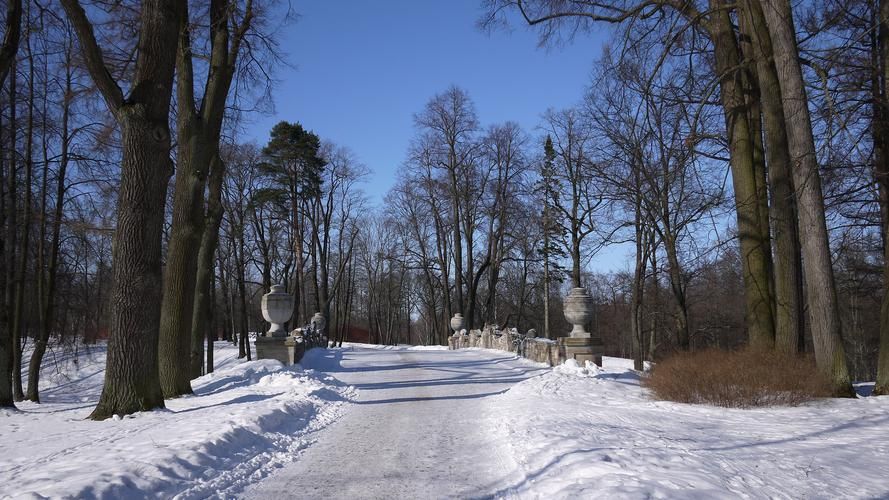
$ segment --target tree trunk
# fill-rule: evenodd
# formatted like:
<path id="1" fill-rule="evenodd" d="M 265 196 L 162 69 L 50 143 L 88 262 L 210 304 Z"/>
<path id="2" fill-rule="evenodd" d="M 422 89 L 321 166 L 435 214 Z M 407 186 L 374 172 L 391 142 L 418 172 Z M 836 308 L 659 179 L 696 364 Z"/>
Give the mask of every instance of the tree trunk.
<path id="1" fill-rule="evenodd" d="M 457 186 L 456 171 L 456 159 L 452 158 L 450 167 L 452 204 L 452 227 L 454 251 L 455 301 L 455 309 L 451 313 L 466 313 L 463 292 L 463 253 L 462 238 L 460 226 L 459 197 L 459 191 Z M 467 329 L 471 329 L 472 325 L 467 318 L 466 323 Z M 451 157 L 456 155 L 451 151 Z"/>
<path id="2" fill-rule="evenodd" d="M 205 274 L 201 289 L 196 289 L 200 253 L 193 250 L 202 245 L 204 237 L 204 192 L 211 162 L 218 161 L 218 150 L 225 105 L 231 82 L 241 34 L 249 25 L 252 14 L 249 2 L 243 26 L 239 26 L 230 49 L 228 21 L 230 6 L 229 0 L 212 0 L 210 7 L 210 28 L 212 41 L 210 59 L 211 69 L 207 75 L 200 106 L 195 107 L 193 57 L 189 32 L 193 27 L 186 22 L 181 30 L 177 55 L 178 109 L 178 159 L 173 210 L 173 218 L 166 265 L 164 300 L 162 308 L 159 353 L 161 368 L 161 385 L 166 398 L 192 393 L 189 380 L 202 363 L 204 331 L 192 332 L 195 315 L 195 297 L 208 293 L 209 273 Z M 212 247 L 199 264 L 211 267 L 217 236 L 213 235 Z M 181 2 L 182 18 L 188 20 L 187 2 Z M 206 315 L 205 307 L 198 312 Z"/>
<path id="3" fill-rule="evenodd" d="M 669 270 L 668 274 L 670 281 L 671 290 L 675 299 L 677 308 L 676 325 L 676 336 L 679 348 L 684 351 L 689 351 L 691 347 L 688 320 L 688 310 L 686 294 L 686 287 L 682 273 L 682 269 L 679 260 L 674 235 L 668 235 L 663 241 L 668 260 Z"/>
<path id="4" fill-rule="evenodd" d="M 751 345 L 771 346 L 774 341 L 774 323 L 769 281 L 769 266 L 761 231 L 760 200 L 758 192 L 747 106 L 740 68 L 740 51 L 729 14 L 717 0 L 710 0 L 711 7 L 718 10 L 713 13 L 708 25 L 714 45 L 714 55 L 717 73 L 720 78 L 720 91 L 729 139 L 730 159 L 741 253 L 742 271 L 745 292 L 746 322 Z"/>
<path id="5" fill-rule="evenodd" d="M 634 369 L 640 371 L 644 369 L 643 335 L 643 308 L 646 265 L 649 258 L 649 249 L 648 240 L 645 236 L 642 220 L 640 202 L 637 195 L 634 218 L 636 251 L 631 303 L 631 328 Z M 639 187 L 638 172 L 636 176 L 636 186 Z"/>
<path id="6" fill-rule="evenodd" d="M 2 88 L 9 73 L 14 64 L 19 45 L 21 29 L 22 5 L 21 0 L 9 0 L 7 3 L 4 36 L 0 50 L 0 88 Z M 13 345 L 8 314 L 10 304 L 7 300 L 4 304 L 0 325 L 0 407 L 14 407 L 14 400 L 12 392 L 12 375 L 11 370 L 14 345 Z M 10 274 L 13 268 L 14 238 L 10 238 L 2 244 L 4 262 L 2 264 L 6 266 L 4 274 L 4 301 L 9 295 L 11 280 Z M 14 202 L 15 192 L 12 188 L 9 192 L 10 202 L 9 212 L 12 216 L 7 221 L 8 233 L 14 234 L 15 230 L 14 217 Z M 10 132 L 13 138 L 9 145 L 11 160 L 15 153 L 15 135 L 14 112 L 12 110 L 10 121 Z M 10 160 L 10 174 L 9 185 L 14 188 L 15 179 L 14 168 L 14 162 Z M 15 100 L 9 99 L 14 110 Z M 0 127 L 0 141 L 4 137 Z M 10 96 L 14 95 L 11 89 Z"/>
<path id="7" fill-rule="evenodd" d="M 28 112 L 26 124 L 24 159 L 23 165 L 25 169 L 24 186 L 24 201 L 22 209 L 22 219 L 20 223 L 22 233 L 20 242 L 18 268 L 16 276 L 15 304 L 13 312 L 12 336 L 13 340 L 13 370 L 12 375 L 14 399 L 18 401 L 24 400 L 22 376 L 23 354 L 23 341 L 26 337 L 26 332 L 24 312 L 26 281 L 29 259 L 31 230 L 33 159 L 34 109 L 34 61 L 29 34 L 25 39 L 25 44 L 28 62 Z"/>
<path id="8" fill-rule="evenodd" d="M 203 347 L 204 339 L 209 337 L 212 329 L 209 323 L 211 303 L 210 299 L 214 270 L 214 259 L 223 212 L 221 201 L 222 185 L 226 167 L 217 153 L 212 162 L 210 168 L 206 218 L 198 256 L 193 315 L 192 319 L 191 360 L 191 374 L 192 378 L 199 376 L 203 358 Z"/>
<path id="9" fill-rule="evenodd" d="M 808 309 L 818 367 L 831 383 L 836 396 L 854 397 L 854 393 L 848 373 L 842 339 L 842 331 L 824 211 L 824 202 L 806 93 L 803 80 L 790 4 L 788 0 L 761 2 L 773 45 L 774 58 L 782 94 L 782 104 L 786 121 L 786 129 L 798 202 L 804 268 L 809 304 Z"/>
<path id="10" fill-rule="evenodd" d="M 166 191 L 171 174 L 169 116 L 177 40 L 181 19 L 177 0 L 144 0 L 141 5 L 139 49 L 130 94 L 127 98 L 105 65 L 88 17 L 77 0 L 61 0 L 78 36 L 86 66 L 120 126 L 122 139 L 122 157 L 116 229 L 113 246 L 110 337 L 108 345 L 105 379 L 100 399 L 90 418 L 100 420 L 113 416 L 164 407 L 159 380 L 157 355 L 162 283 L 161 249 Z"/>
<path id="11" fill-rule="evenodd" d="M 168 246 L 165 270 L 158 353 L 161 385 L 165 398 L 172 398 L 192 393 L 190 381 L 192 375 L 190 362 L 191 334 L 195 292 L 195 278 L 200 240 L 203 229 L 203 193 L 208 162 L 206 146 L 195 129 L 202 126 L 197 120 L 182 117 L 188 113 L 180 109 L 177 170 L 174 190 L 173 217 Z"/>
<path id="12" fill-rule="evenodd" d="M 162 283 L 161 274 L 161 240 L 166 186 L 173 169 L 169 157 L 170 146 L 166 120 L 162 122 L 140 114 L 136 108 L 121 120 L 124 157 L 122 164 L 117 226 L 113 248 L 111 304 L 111 336 L 108 347 L 105 381 L 99 403 L 89 418 L 101 420 L 116 414 L 126 414 L 163 407 L 163 396 L 160 389 L 157 359 L 157 344 Z"/>
<path id="13" fill-rule="evenodd" d="M 211 277 L 210 290 L 210 305 L 208 309 L 208 325 L 206 341 L 206 356 L 205 375 L 214 372 L 214 346 L 217 339 L 217 329 L 218 317 L 215 313 L 216 305 L 216 282 L 215 275 Z"/>
<path id="14" fill-rule="evenodd" d="M 72 70 L 69 57 L 66 72 L 65 96 L 63 104 L 61 130 L 62 136 L 59 169 L 57 174 L 56 197 L 51 234 L 50 254 L 46 282 L 46 289 L 42 296 L 41 305 L 42 309 L 40 331 L 29 363 L 27 399 L 39 403 L 39 381 L 40 369 L 54 321 L 56 286 L 60 245 L 60 234 L 66 188 L 65 182 L 69 157 L 69 147 L 70 139 L 69 130 L 70 102 L 72 94 Z"/>
<path id="15" fill-rule="evenodd" d="M 883 294 L 880 319 L 880 342 L 876 382 L 873 395 L 889 395 L 889 98 L 887 86 L 889 82 L 889 0 L 880 0 L 879 5 L 877 37 L 877 46 L 873 49 L 878 52 L 878 61 L 874 68 L 875 76 L 873 84 L 875 97 L 874 116 L 875 177 L 878 185 L 881 220 L 881 231 L 883 247 Z"/>
<path id="16" fill-rule="evenodd" d="M 238 358 L 243 358 L 248 357 L 249 350 L 247 310 L 245 276 L 245 266 L 243 234 L 241 234 L 242 239 L 239 243 L 240 249 L 240 256 L 236 258 L 236 276 L 239 305 L 239 331 L 238 341 L 239 351 Z"/>
<path id="17" fill-rule="evenodd" d="M 3 396 L 4 406 L 14 406 L 13 379 L 14 353 L 19 348 L 14 331 L 13 311 L 15 306 L 16 274 L 16 265 L 18 217 L 17 210 L 18 171 L 16 146 L 18 134 L 16 116 L 17 79 L 15 77 L 15 69 L 16 65 L 13 60 L 12 69 L 14 77 L 10 79 L 9 92 L 10 112 L 9 127 L 7 191 L 8 201 L 7 205 L 5 249 L 5 272 L 6 280 L 4 292 L 4 333 L 6 337 L 4 341 L 4 359 L 0 360 L 4 372 L 3 383 Z M 8 390 L 8 403 L 5 394 Z"/>
<path id="18" fill-rule="evenodd" d="M 790 169 L 790 157 L 785 130 L 785 121 L 781 101 L 781 91 L 773 59 L 771 39 L 758 0 L 744 0 L 742 14 L 747 16 L 755 63 L 755 73 L 759 83 L 766 148 L 766 156 L 771 196 L 770 217 L 774 228 L 775 256 L 773 264 L 776 314 L 775 319 L 775 346 L 780 352 L 795 353 L 803 348 L 799 341 L 803 327 L 801 319 L 802 313 L 802 277 L 799 272 L 800 264 L 800 254 L 796 207 Z"/>
<path id="19" fill-rule="evenodd" d="M 650 335 L 648 349 L 648 361 L 654 361 L 657 349 L 658 334 L 660 329 L 660 322 L 658 319 L 660 305 L 660 284 L 658 274 L 657 254 L 654 243 L 654 231 L 650 231 L 648 237 L 651 250 L 649 254 L 650 258 L 652 273 L 652 282 L 653 288 L 652 290 Z"/>

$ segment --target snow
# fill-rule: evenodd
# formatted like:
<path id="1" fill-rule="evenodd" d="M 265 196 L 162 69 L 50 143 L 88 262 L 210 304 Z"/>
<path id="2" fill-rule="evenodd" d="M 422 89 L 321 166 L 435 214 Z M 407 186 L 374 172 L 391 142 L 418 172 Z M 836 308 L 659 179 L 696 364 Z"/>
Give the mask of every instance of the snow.
<path id="1" fill-rule="evenodd" d="M 0 497 L 33 498 L 52 497 L 100 498 L 155 497 L 202 498 L 212 494 L 230 496 L 296 458 L 314 439 L 318 431 L 340 416 L 354 391 L 329 377 L 297 366 L 286 368 L 276 361 L 264 360 L 245 362 L 236 359 L 237 348 L 226 342 L 216 343 L 216 371 L 191 382 L 196 395 L 166 401 L 166 409 L 98 422 L 85 420 L 98 399 L 104 375 L 105 347 L 101 345 L 76 355 L 53 349 L 42 373 L 42 404 L 19 403 L 20 412 L 0 409 Z"/>
<path id="2" fill-rule="evenodd" d="M 476 348 L 451 351 L 438 347 L 347 345 L 341 349 L 309 350 L 300 366 L 286 368 L 273 361 L 242 362 L 231 344 L 219 342 L 216 347 L 217 372 L 193 381 L 196 395 L 167 401 L 167 409 L 101 422 L 85 420 L 99 396 L 104 372 L 104 347 L 74 354 L 51 350 L 44 373 L 43 404 L 22 403 L 19 411 L 0 411 L 0 498 L 76 497 L 81 498 L 234 498 L 369 498 L 889 498 L 889 440 L 889 397 L 819 401 L 805 406 L 741 410 L 653 401 L 641 384 L 630 360 L 604 358 L 604 367 L 570 362 L 552 369 L 505 352 Z M 867 393 L 871 386 L 862 383 L 858 392 Z"/>
<path id="3" fill-rule="evenodd" d="M 889 443 L 885 438 L 889 417 L 889 398 L 820 401 L 806 406 L 741 410 L 653 401 L 639 383 L 630 360 L 604 358 L 602 369 L 569 364 L 521 383 L 491 402 L 495 412 L 514 416 L 501 424 L 491 423 L 520 466 L 522 479 L 496 492 L 495 496 L 507 498 L 843 498 L 889 498 Z"/>
<path id="4" fill-rule="evenodd" d="M 505 453 L 508 449 L 490 433 L 486 423 L 501 416 L 490 413 L 489 400 L 519 382 L 549 370 L 505 352 L 485 350 L 472 351 L 351 344 L 304 361 L 305 365 L 330 372 L 345 383 L 355 385 L 359 395 L 350 411 L 326 430 L 316 443 L 305 451 L 301 458 L 245 491 L 245 498 L 469 498 L 483 496 L 505 483 L 505 479 L 519 480 L 517 464 Z"/>

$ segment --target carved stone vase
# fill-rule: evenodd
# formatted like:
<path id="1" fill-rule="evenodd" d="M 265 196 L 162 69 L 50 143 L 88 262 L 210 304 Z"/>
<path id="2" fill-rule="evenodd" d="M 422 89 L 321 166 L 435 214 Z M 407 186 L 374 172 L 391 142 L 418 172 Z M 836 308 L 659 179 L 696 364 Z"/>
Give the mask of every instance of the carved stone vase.
<path id="1" fill-rule="evenodd" d="M 566 319 L 574 326 L 569 337 L 578 338 L 590 338 L 591 334 L 585 331 L 585 325 L 592 319 L 593 311 L 593 303 L 592 298 L 587 292 L 585 288 L 578 287 L 572 289 L 564 301 L 564 312 Z"/>
<path id="2" fill-rule="evenodd" d="M 315 331 L 325 336 L 325 329 L 326 323 L 323 314 L 320 312 L 316 312 L 311 319 L 311 323 Z"/>
<path id="3" fill-rule="evenodd" d="M 286 337 L 287 333 L 283 327 L 283 323 L 286 323 L 291 317 L 293 310 L 293 297 L 284 291 L 286 287 L 280 285 L 273 285 L 269 293 L 263 295 L 261 302 L 261 307 L 263 318 L 272 325 L 265 336 L 270 337 Z"/>
<path id="4" fill-rule="evenodd" d="M 459 334 L 463 330 L 465 326 L 465 320 L 461 313 L 456 313 L 450 320 L 450 325 L 451 329 L 456 333 L 454 334 Z"/>

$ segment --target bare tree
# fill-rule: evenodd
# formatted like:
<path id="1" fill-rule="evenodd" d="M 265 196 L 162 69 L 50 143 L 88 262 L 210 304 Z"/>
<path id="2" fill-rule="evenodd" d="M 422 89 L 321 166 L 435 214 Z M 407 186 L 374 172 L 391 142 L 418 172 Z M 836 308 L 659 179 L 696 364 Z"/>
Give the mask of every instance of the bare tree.
<path id="1" fill-rule="evenodd" d="M 479 149 L 476 133 L 479 127 L 473 104 L 467 93 L 458 87 L 451 87 L 443 93 L 433 97 L 422 112 L 414 116 L 414 121 L 419 133 L 414 156 L 425 160 L 435 168 L 443 172 L 450 208 L 451 243 L 453 247 L 454 302 L 451 313 L 465 312 L 469 328 L 473 326 L 474 306 L 464 295 L 466 278 L 475 274 L 473 247 L 472 215 L 466 209 L 475 202 L 470 191 L 476 190 L 471 174 Z"/>
<path id="2" fill-rule="evenodd" d="M 78 0 L 61 0 L 80 42 L 83 58 L 96 85 L 121 129 L 123 150 L 117 224 L 113 252 L 113 287 L 111 291 L 111 339 L 108 346 L 107 365 L 102 395 L 90 418 L 101 420 L 116 414 L 128 414 L 164 406 L 158 375 L 157 345 L 161 298 L 161 239 L 167 183 L 171 174 L 169 116 L 178 36 L 182 20 L 181 3 L 173 0 L 146 0 L 141 4 L 138 52 L 129 95 L 125 95 L 105 64 L 93 27 Z"/>
<path id="3" fill-rule="evenodd" d="M 14 398 L 12 392 L 12 380 L 13 350 L 17 348 L 13 342 L 10 322 L 8 317 L 10 308 L 7 300 L 0 315 L 0 407 L 14 407 Z M 0 52 L 0 87 L 1 89 L 11 69 L 14 65 L 20 41 L 22 10 L 22 0 L 9 0 L 7 4 L 4 35 Z M 0 243 L 0 258 L 6 268 L 3 274 L 4 281 L 3 286 L 6 296 L 10 296 L 8 290 L 12 280 L 8 273 L 13 268 L 9 264 L 14 253 L 14 239 Z M 6 220 L 11 232 L 14 225 L 12 220 Z M 14 186 L 14 175 L 9 179 L 10 186 Z M 10 200 L 14 199 L 14 191 L 10 190 Z M 14 208 L 10 207 L 9 213 L 14 215 Z M 10 130 L 14 135 L 14 124 Z M 7 217 L 5 210 L 2 217 Z M 4 134 L 0 133 L 0 139 Z M 15 143 L 14 139 L 11 144 Z"/>
<path id="4" fill-rule="evenodd" d="M 488 27 L 498 26 L 508 11 L 517 11 L 528 25 L 539 27 L 542 44 L 589 29 L 596 23 L 618 24 L 631 21 L 635 24 L 646 22 L 670 27 L 666 49 L 687 39 L 684 34 L 691 32 L 702 35 L 710 42 L 728 138 L 739 238 L 743 256 L 742 260 L 750 344 L 770 346 L 774 344 L 774 317 L 772 303 L 768 226 L 763 224 L 769 220 L 762 212 L 765 203 L 764 174 L 761 170 L 762 164 L 755 161 L 755 127 L 751 127 L 746 90 L 750 87 L 742 70 L 740 48 L 729 11 L 731 7 L 717 0 L 708 0 L 706 9 L 699 8 L 696 1 L 670 0 L 628 2 L 589 2 L 582 0 L 556 1 L 549 0 L 490 0 L 485 3 L 488 12 L 481 22 Z"/>
<path id="5" fill-rule="evenodd" d="M 229 21 L 236 15 L 236 2 L 228 0 L 213 0 L 210 4 L 210 61 L 202 95 L 196 99 L 192 41 L 193 26 L 189 17 L 188 2 L 180 2 L 183 24 L 180 32 L 177 57 L 177 170 L 174 194 L 172 224 L 165 269 L 163 301 L 159 337 L 159 355 L 161 386 L 165 397 L 169 398 L 191 393 L 190 380 L 196 374 L 192 368 L 202 357 L 199 352 L 192 356 L 192 327 L 198 258 L 195 248 L 199 248 L 204 230 L 204 193 L 212 162 L 217 158 L 226 103 L 244 37 L 250 27 L 253 16 L 252 1 L 247 0 L 240 20 L 234 24 Z M 197 344 L 202 345 L 202 335 Z"/>
<path id="6" fill-rule="evenodd" d="M 809 313 L 818 367 L 832 383 L 836 396 L 854 396 L 846 364 L 837 296 L 824 212 L 824 202 L 806 93 L 804 85 L 791 9 L 789 1 L 761 2 L 771 38 L 780 86 L 793 174 L 796 188 L 805 277 L 809 302 Z"/>
<path id="7" fill-rule="evenodd" d="M 555 177 L 561 192 L 552 200 L 555 213 L 554 220 L 561 227 L 562 245 L 571 260 L 571 279 L 573 287 L 582 287 L 581 276 L 582 263 L 594 251 L 587 238 L 597 230 L 596 213 L 604 201 L 596 185 L 595 171 L 592 156 L 593 139 L 591 131 L 576 109 L 567 109 L 559 111 L 550 110 L 545 113 L 544 118 L 546 132 L 552 137 L 556 158 Z"/>

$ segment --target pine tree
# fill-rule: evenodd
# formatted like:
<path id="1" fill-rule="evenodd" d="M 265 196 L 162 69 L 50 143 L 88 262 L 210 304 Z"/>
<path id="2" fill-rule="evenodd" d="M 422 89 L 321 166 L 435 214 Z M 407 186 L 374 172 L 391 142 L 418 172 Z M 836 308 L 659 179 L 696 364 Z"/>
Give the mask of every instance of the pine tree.
<path id="1" fill-rule="evenodd" d="M 298 123 L 290 123 L 282 121 L 273 127 L 269 141 L 262 151 L 264 160 L 259 166 L 262 173 L 269 181 L 267 187 L 257 190 L 255 203 L 272 203 L 290 222 L 293 241 L 297 243 L 294 249 L 296 260 L 295 276 L 297 281 L 291 289 L 296 307 L 293 316 L 295 322 L 299 320 L 299 310 L 304 294 L 301 289 L 306 265 L 300 243 L 303 239 L 306 217 L 306 202 L 321 195 L 322 176 L 327 162 L 320 155 L 321 142 L 318 136 Z M 270 286 L 269 276 L 263 276 L 264 286 Z"/>
<path id="2" fill-rule="evenodd" d="M 556 153 L 550 136 L 548 134 L 544 146 L 544 160 L 541 165 L 540 178 L 536 191 L 543 196 L 543 206 L 541 219 L 543 227 L 543 245 L 539 251 L 543 258 L 544 270 L 544 338 L 551 338 L 550 331 L 550 291 L 552 281 L 562 282 L 565 274 L 564 268 L 558 263 L 557 259 L 566 257 L 565 252 L 555 239 L 563 233 L 562 225 L 558 224 L 555 219 L 556 211 L 552 208 L 557 205 L 559 192 L 555 172 L 555 165 Z"/>

